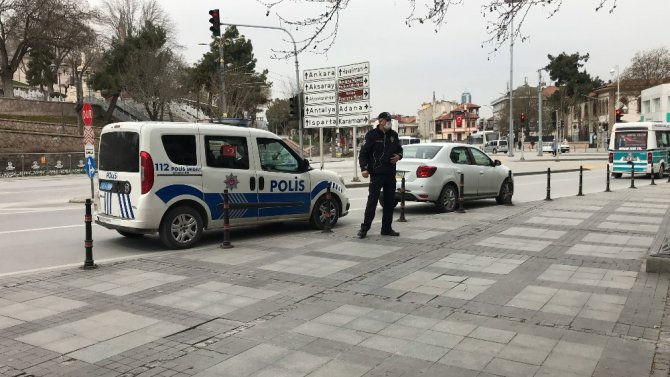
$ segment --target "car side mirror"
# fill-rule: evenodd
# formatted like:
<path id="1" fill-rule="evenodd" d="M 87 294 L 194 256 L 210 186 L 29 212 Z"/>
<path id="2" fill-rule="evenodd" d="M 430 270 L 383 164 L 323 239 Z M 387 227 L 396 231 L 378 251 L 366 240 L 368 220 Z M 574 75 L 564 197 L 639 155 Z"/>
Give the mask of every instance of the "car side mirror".
<path id="1" fill-rule="evenodd" d="M 499 166 L 501 165 L 501 161 L 496 159 L 495 161 L 494 159 L 493 166 L 496 167 L 494 166 Z"/>

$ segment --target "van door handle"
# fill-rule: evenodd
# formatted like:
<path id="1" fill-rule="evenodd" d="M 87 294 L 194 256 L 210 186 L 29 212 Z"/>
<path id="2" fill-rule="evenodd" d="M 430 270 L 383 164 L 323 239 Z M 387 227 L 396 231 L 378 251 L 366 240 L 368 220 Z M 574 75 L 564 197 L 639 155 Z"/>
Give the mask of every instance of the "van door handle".
<path id="1" fill-rule="evenodd" d="M 250 189 L 251 191 L 255 191 L 256 187 L 256 179 L 255 177 L 251 177 L 250 180 Z"/>
<path id="2" fill-rule="evenodd" d="M 264 177 L 259 177 L 259 191 L 265 190 L 264 189 Z"/>

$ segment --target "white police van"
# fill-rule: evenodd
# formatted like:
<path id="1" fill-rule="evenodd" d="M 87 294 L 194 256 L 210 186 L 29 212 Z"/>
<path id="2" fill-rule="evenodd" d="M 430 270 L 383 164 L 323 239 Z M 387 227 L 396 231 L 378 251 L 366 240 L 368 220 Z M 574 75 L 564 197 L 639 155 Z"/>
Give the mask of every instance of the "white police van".
<path id="1" fill-rule="evenodd" d="M 223 227 L 223 213 L 221 207 L 224 189 L 229 190 L 231 203 L 247 203 L 248 207 L 230 210 L 231 226 L 246 226 L 276 221 L 309 220 L 318 230 L 325 226 L 329 212 L 331 226 L 348 213 L 349 203 L 342 178 L 333 172 L 314 170 L 275 134 L 256 129 L 214 124 L 143 122 L 109 124 L 103 128 L 100 138 L 98 173 L 98 193 L 95 205 L 95 223 L 114 230 L 127 237 L 138 237 L 144 234 L 158 232 L 163 243 L 170 248 L 189 248 L 201 238 L 203 230 Z M 331 185 L 332 199 L 329 203 L 326 197 L 327 186 Z"/>

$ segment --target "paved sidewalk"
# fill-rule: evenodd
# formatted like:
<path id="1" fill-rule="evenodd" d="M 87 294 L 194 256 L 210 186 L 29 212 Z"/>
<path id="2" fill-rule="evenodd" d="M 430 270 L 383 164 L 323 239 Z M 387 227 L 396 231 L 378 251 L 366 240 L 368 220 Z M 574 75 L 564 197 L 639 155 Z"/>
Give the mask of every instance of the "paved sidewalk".
<path id="1" fill-rule="evenodd" d="M 355 226 L 337 227 L 332 234 L 295 230 L 284 236 L 233 238 L 234 249 L 223 250 L 213 245 L 193 250 L 101 265 L 96 271 L 69 269 L 0 279 L 0 375 L 5 376 L 371 376 L 667 376 L 669 368 L 667 306 L 669 276 L 644 273 L 645 256 L 663 240 L 669 219 L 670 183 L 630 190 L 499 207 L 492 201 L 468 204 L 467 213 L 434 214 L 431 207 L 412 206 L 407 214 L 408 222 L 394 224 L 402 236 L 396 239 L 376 235 L 378 222 L 367 240 L 354 239 Z"/>

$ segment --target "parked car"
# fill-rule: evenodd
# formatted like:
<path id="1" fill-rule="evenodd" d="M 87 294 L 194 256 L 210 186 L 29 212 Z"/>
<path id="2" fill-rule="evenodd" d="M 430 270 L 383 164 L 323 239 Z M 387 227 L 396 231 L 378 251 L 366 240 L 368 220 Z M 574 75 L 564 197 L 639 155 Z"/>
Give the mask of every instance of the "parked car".
<path id="1" fill-rule="evenodd" d="M 496 154 L 498 152 L 502 152 L 506 153 L 508 149 L 508 147 L 507 140 L 493 140 L 484 144 L 483 149 L 485 152 L 490 153 Z"/>
<path id="2" fill-rule="evenodd" d="M 570 150 L 569 144 L 566 142 L 564 142 L 560 144 L 560 149 L 561 153 L 568 153 Z"/>
<path id="3" fill-rule="evenodd" d="M 542 152 L 552 153 L 553 151 L 552 146 L 552 142 L 543 142 Z M 564 142 L 560 144 L 560 152 L 563 153 L 567 153 L 570 151 L 570 147 L 568 143 Z"/>
<path id="4" fill-rule="evenodd" d="M 499 160 L 493 160 L 480 149 L 467 144 L 455 143 L 432 143 L 410 145 L 404 146 L 403 159 L 397 163 L 398 178 L 404 174 L 406 187 L 405 201 L 433 202 L 438 212 L 448 212 L 456 209 L 458 201 L 460 177 L 463 173 L 464 183 L 464 200 L 495 198 L 499 204 L 511 203 L 514 189 L 513 178 L 508 167 L 503 166 Z M 397 179 L 396 201 L 400 200 L 401 180 Z"/>

